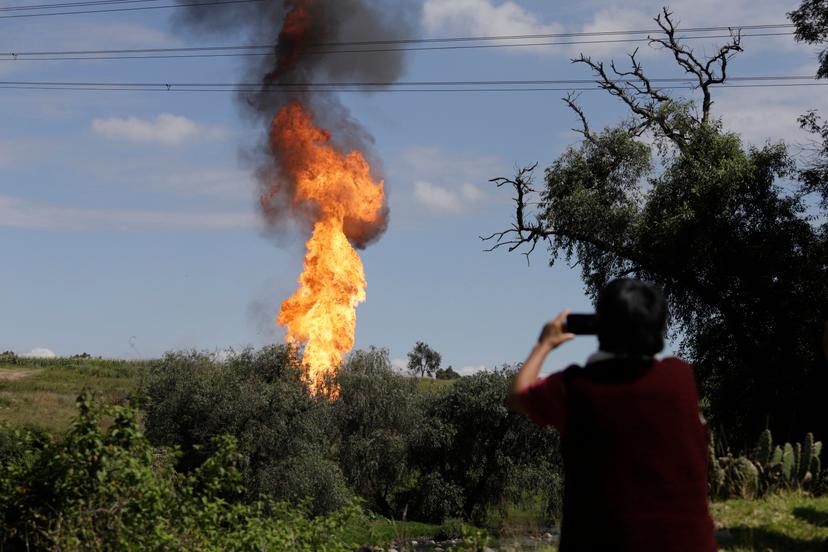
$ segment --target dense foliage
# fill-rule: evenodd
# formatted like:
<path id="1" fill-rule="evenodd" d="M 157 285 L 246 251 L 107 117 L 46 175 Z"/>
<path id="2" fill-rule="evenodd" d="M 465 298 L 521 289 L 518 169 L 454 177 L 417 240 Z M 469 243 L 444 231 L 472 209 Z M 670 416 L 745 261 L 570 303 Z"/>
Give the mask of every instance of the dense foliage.
<path id="1" fill-rule="evenodd" d="M 244 460 L 242 468 L 246 487 L 254 494 L 268 494 L 276 499 L 295 502 L 311 496 L 313 512 L 324 513 L 340 508 L 352 497 L 336 457 L 336 438 L 328 401 L 312 398 L 300 379 L 296 351 L 289 347 L 270 347 L 259 351 L 245 350 L 223 362 L 218 362 L 210 355 L 193 352 L 169 354 L 150 371 L 145 388 L 146 434 L 154 444 L 181 447 L 178 468 L 188 471 L 198 467 L 212 451 L 211 443 L 214 438 L 226 434 L 234 436 Z"/>
<path id="2" fill-rule="evenodd" d="M 25 430 L 5 431 L 0 442 L 0 547 L 4 550 L 305 550 L 347 550 L 339 535 L 346 520 L 356 512 L 351 507 L 326 518 L 315 518 L 294 507 L 262 497 L 251 497 L 244 486 L 239 468 L 240 457 L 233 437 L 219 437 L 210 442 L 214 453 L 186 475 L 174 470 L 175 450 L 154 448 L 140 431 L 135 410 L 128 407 L 99 407 L 85 397 L 78 400 L 79 414 L 70 432 L 57 440 Z"/>
<path id="3" fill-rule="evenodd" d="M 447 516 L 458 516 L 481 523 L 490 507 L 503 507 L 508 503 L 517 503 L 527 494 L 542 497 L 549 519 L 554 519 L 559 512 L 562 483 L 562 469 L 557 451 L 559 444 L 557 432 L 536 427 L 526 416 L 508 411 L 503 405 L 513 372 L 504 370 L 482 373 L 459 379 L 444 393 L 432 398 L 425 406 L 426 422 L 418 427 L 411 440 L 411 462 L 416 468 L 417 475 L 412 505 L 419 516 L 425 519 L 439 520 Z"/>
<path id="4" fill-rule="evenodd" d="M 561 480 L 556 432 L 538 428 L 523 417 L 508 412 L 503 405 L 512 371 L 506 370 L 458 379 L 450 386 L 427 390 L 420 387 L 417 380 L 394 373 L 386 350 L 358 351 L 349 356 L 336 380 L 340 397 L 335 401 L 309 395 L 299 379 L 295 351 L 286 346 L 241 352 L 222 364 L 200 353 L 170 354 L 151 371 L 146 387 L 146 429 L 148 437 L 159 445 L 181 445 L 182 454 L 177 464 L 185 471 L 197 468 L 211 449 L 211 440 L 222 434 L 234 435 L 243 458 L 242 469 L 247 490 L 295 502 L 307 496 L 314 512 L 324 513 L 342 506 L 353 495 L 363 498 L 371 510 L 394 517 L 436 521 L 455 515 L 480 522 L 488 511 L 521 499 L 525 494 L 540 495 L 549 515 L 557 513 Z"/>
<path id="5" fill-rule="evenodd" d="M 824 44 L 828 38 L 828 3 L 824 0 L 803 0 L 799 8 L 788 14 L 795 27 L 795 35 L 797 40 L 810 44 Z M 819 55 L 819 67 L 816 78 L 823 78 L 828 77 L 828 50 L 822 50 Z"/>

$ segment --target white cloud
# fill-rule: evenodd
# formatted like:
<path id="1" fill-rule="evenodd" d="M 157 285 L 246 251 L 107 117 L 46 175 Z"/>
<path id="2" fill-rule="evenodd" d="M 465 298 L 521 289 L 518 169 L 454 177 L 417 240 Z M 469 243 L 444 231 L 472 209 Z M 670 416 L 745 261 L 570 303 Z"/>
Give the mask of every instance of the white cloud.
<path id="1" fill-rule="evenodd" d="M 602 8 L 585 24 L 577 31 L 587 33 L 599 33 L 622 30 L 650 29 L 655 27 L 651 14 L 638 11 L 627 6 Z M 613 35 L 611 36 L 598 36 L 572 40 L 585 43 L 571 46 L 569 52 L 570 57 L 577 57 L 581 52 L 585 55 L 598 57 L 609 56 L 616 58 L 626 57 L 626 52 L 631 52 L 639 48 L 637 59 L 655 53 L 655 49 L 650 47 L 647 42 L 608 42 L 615 40 L 628 40 L 632 38 L 645 38 L 646 35 L 623 36 Z M 623 56 L 618 56 L 620 51 Z"/>
<path id="2" fill-rule="evenodd" d="M 27 353 L 19 355 L 23 357 L 40 358 L 54 358 L 58 355 L 54 352 L 48 348 L 38 347 L 33 349 Z"/>
<path id="3" fill-rule="evenodd" d="M 473 155 L 457 152 L 452 152 L 436 146 L 415 146 L 404 149 L 391 162 L 401 174 L 411 175 L 414 180 L 425 180 L 434 182 L 451 181 L 471 182 L 486 181 L 494 176 L 499 176 L 501 172 L 508 169 L 501 158 L 490 155 Z"/>
<path id="4" fill-rule="evenodd" d="M 469 376 L 488 369 L 485 365 L 480 365 L 476 366 L 468 366 L 462 367 L 456 370 L 461 376 Z"/>
<path id="5" fill-rule="evenodd" d="M 251 198 L 255 185 L 250 173 L 246 171 L 227 169 L 205 169 L 188 172 L 182 172 L 170 174 L 163 177 L 161 183 L 165 188 L 189 195 L 195 195 L 242 198 L 247 199 Z"/>
<path id="6" fill-rule="evenodd" d="M 532 13 L 513 1 L 499 2 L 492 0 L 426 0 L 423 7 L 422 25 L 430 35 L 440 34 L 466 36 L 497 36 L 551 34 L 562 32 L 563 28 L 558 22 L 545 23 Z M 549 52 L 548 48 L 537 51 Z"/>
<path id="7" fill-rule="evenodd" d="M 258 219 L 253 213 L 241 212 L 188 212 L 108 209 L 88 209 L 36 203 L 16 197 L 0 195 L 0 226 L 36 229 L 59 230 L 81 230 L 105 228 L 118 230 L 137 229 L 165 229 L 226 230 L 255 228 L 259 226 Z"/>
<path id="8" fill-rule="evenodd" d="M 206 139 L 214 139 L 221 138 L 223 134 L 220 130 L 203 126 L 185 117 L 162 112 L 154 121 L 136 117 L 120 118 L 116 117 L 103 119 L 99 118 L 93 119 L 92 128 L 96 133 L 109 138 L 136 142 L 175 146 L 190 142 Z"/>
<path id="9" fill-rule="evenodd" d="M 486 194 L 474 185 L 470 183 L 465 183 L 456 191 L 424 181 L 417 181 L 414 185 L 414 198 L 431 211 L 452 214 L 458 214 L 468 210 L 473 204 L 487 198 Z"/>
<path id="10" fill-rule="evenodd" d="M 400 358 L 395 358 L 391 360 L 391 365 L 394 370 L 400 373 L 407 372 L 407 360 Z"/>
<path id="11" fill-rule="evenodd" d="M 828 113 L 828 102 L 823 94 L 815 94 L 813 88 L 782 87 L 784 88 L 734 88 L 718 90 L 712 108 L 714 115 L 722 117 L 726 128 L 738 132 L 748 141 L 754 144 L 761 144 L 768 140 L 776 141 L 782 140 L 791 145 L 807 142 L 812 136 L 798 127 L 797 118 L 810 109 L 817 109 L 823 114 Z"/>
<path id="12" fill-rule="evenodd" d="M 405 175 L 412 188 L 412 196 L 417 203 L 436 213 L 457 214 L 469 211 L 484 204 L 493 197 L 482 188 L 490 178 L 508 173 L 509 170 L 500 159 L 494 156 L 478 156 L 448 152 L 437 147 L 427 147 L 419 146 L 405 149 L 392 160 L 392 173 Z"/>
<path id="13" fill-rule="evenodd" d="M 462 212 L 462 203 L 458 195 L 444 188 L 425 181 L 417 181 L 414 185 L 414 196 L 417 201 L 432 211 L 456 214 Z"/>

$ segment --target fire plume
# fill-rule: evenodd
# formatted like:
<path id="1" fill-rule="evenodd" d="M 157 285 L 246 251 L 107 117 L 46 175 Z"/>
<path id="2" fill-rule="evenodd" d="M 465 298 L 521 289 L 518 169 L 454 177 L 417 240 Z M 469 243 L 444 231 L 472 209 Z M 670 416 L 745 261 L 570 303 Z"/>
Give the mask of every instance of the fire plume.
<path id="1" fill-rule="evenodd" d="M 282 173 L 295 187 L 292 201 L 294 206 L 309 209 L 313 214 L 314 222 L 297 291 L 282 304 L 278 319 L 279 324 L 285 326 L 288 342 L 304 345 L 305 381 L 315 394 L 327 389 L 325 378 L 337 369 L 343 356 L 353 347 L 357 305 L 365 300 L 366 281 L 362 263 L 348 236 L 363 228 L 382 224 L 385 216 L 384 183 L 371 177 L 371 167 L 363 154 L 357 151 L 343 153 L 330 142 L 331 134 L 313 124 L 311 112 L 296 100 L 282 107 L 272 121 L 270 135 L 270 148 L 279 159 Z"/>

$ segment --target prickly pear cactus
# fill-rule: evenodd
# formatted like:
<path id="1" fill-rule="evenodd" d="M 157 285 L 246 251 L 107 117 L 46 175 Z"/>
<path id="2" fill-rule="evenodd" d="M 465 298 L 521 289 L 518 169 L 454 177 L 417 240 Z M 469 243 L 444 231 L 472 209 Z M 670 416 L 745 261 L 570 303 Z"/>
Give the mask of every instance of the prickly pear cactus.
<path id="1" fill-rule="evenodd" d="M 749 499 L 757 497 L 759 489 L 759 473 L 757 468 L 750 460 L 743 456 L 731 458 L 729 464 L 726 474 L 726 492 L 727 496 Z"/>
<path id="2" fill-rule="evenodd" d="M 794 456 L 792 469 L 791 476 L 791 483 L 796 486 L 799 482 L 799 468 L 801 464 L 802 458 L 802 447 L 801 443 L 796 443 L 794 447 Z"/>
<path id="3" fill-rule="evenodd" d="M 792 474 L 794 474 L 794 450 L 790 443 L 785 443 L 782 456 L 782 462 L 781 462 L 783 478 L 786 484 L 791 482 Z"/>
<path id="4" fill-rule="evenodd" d="M 774 449 L 768 465 L 770 468 L 774 468 L 778 466 L 781 466 L 783 457 L 783 449 L 777 445 Z"/>
<path id="5" fill-rule="evenodd" d="M 767 466 L 770 462 L 773 451 L 772 442 L 772 436 L 770 430 L 766 429 L 760 435 L 757 443 L 756 452 L 756 461 L 762 466 Z"/>
<path id="6" fill-rule="evenodd" d="M 801 456 L 798 468 L 797 477 L 798 481 L 803 482 L 810 471 L 814 449 L 814 439 L 812 433 L 807 433 L 801 447 Z"/>
<path id="7" fill-rule="evenodd" d="M 708 456 L 707 460 L 708 476 L 708 482 L 710 495 L 716 497 L 721 496 L 725 481 L 725 472 L 715 454 L 713 442 L 711 437 L 711 441 L 708 447 Z"/>

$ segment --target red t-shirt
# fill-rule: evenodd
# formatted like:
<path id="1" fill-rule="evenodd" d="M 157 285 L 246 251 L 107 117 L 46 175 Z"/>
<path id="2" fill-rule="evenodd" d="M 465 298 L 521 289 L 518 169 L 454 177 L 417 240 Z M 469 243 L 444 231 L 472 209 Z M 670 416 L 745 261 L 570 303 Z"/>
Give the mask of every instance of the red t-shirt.
<path id="1" fill-rule="evenodd" d="M 574 366 L 536 382 L 518 396 L 534 423 L 554 426 L 560 430 L 565 473 L 565 485 L 560 552 L 608 550 L 618 551 L 705 552 L 716 550 L 713 522 L 709 514 L 706 469 L 706 433 L 700 418 L 696 385 L 691 367 L 679 358 L 661 360 L 610 359 L 590 364 L 585 368 Z"/>

